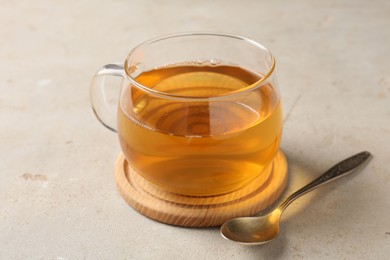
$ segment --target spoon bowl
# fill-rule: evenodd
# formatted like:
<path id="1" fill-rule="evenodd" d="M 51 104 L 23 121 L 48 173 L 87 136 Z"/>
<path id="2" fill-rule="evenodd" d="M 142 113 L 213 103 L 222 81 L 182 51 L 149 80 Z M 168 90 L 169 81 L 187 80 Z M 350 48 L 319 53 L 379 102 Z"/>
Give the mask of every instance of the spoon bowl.
<path id="1" fill-rule="evenodd" d="M 365 151 L 357 154 L 342 161 L 331 168 L 319 177 L 292 194 L 271 212 L 267 215 L 252 217 L 241 217 L 229 220 L 221 226 L 221 235 L 225 238 L 242 244 L 251 245 L 257 245 L 266 243 L 276 238 L 279 233 L 279 224 L 281 216 L 284 210 L 296 199 L 310 191 L 324 184 L 343 176 L 356 170 L 371 157 L 370 153 Z"/>
<path id="2" fill-rule="evenodd" d="M 279 221 L 282 211 L 276 210 L 267 215 L 260 217 L 247 217 L 237 218 L 226 222 L 221 228 L 221 233 L 224 238 L 243 244 L 256 245 L 267 243 L 277 237 L 279 233 Z"/>

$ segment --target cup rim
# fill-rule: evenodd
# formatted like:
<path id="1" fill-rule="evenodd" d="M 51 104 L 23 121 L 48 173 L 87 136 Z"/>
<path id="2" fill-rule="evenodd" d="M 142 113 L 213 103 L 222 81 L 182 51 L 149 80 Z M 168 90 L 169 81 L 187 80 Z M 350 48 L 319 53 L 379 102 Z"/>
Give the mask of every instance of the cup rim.
<path id="1" fill-rule="evenodd" d="M 253 40 L 246 37 L 241 36 L 232 34 L 215 32 L 186 32 L 182 33 L 179 33 L 162 35 L 143 42 L 134 47 L 128 54 L 124 63 L 125 76 L 129 79 L 132 84 L 141 89 L 149 94 L 156 96 L 160 98 L 168 99 L 183 100 L 187 101 L 191 100 L 198 101 L 207 101 L 225 98 L 229 98 L 234 96 L 252 91 L 257 88 L 261 87 L 273 73 L 275 69 L 275 59 L 270 50 L 263 45 Z M 213 36 L 231 38 L 244 41 L 256 47 L 264 50 L 270 55 L 271 61 L 271 65 L 268 70 L 261 79 L 240 89 L 229 91 L 225 93 L 215 96 L 207 97 L 195 96 L 181 95 L 169 93 L 163 91 L 159 91 L 144 85 L 138 82 L 135 78 L 130 75 L 129 68 L 129 60 L 136 50 L 142 47 L 156 42 L 173 38 L 184 37 L 188 36 Z"/>

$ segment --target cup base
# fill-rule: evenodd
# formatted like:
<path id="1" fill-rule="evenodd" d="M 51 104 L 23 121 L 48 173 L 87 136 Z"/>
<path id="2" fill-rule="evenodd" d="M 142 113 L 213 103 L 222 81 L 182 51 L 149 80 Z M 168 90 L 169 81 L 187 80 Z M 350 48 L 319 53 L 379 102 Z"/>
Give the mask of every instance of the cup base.
<path id="1" fill-rule="evenodd" d="M 280 149 L 271 164 L 258 177 L 248 184 L 240 189 L 232 192 L 213 196 L 189 196 L 173 193 L 165 190 L 161 187 L 150 182 L 138 174 L 126 160 L 122 152 L 118 157 L 115 164 L 115 176 L 118 189 L 123 198 L 130 206 L 143 215 L 160 222 L 172 225 L 187 227 L 206 227 L 222 225 L 226 221 L 232 218 L 243 216 L 251 216 L 259 213 L 273 204 L 279 197 L 286 187 L 287 179 L 287 161 L 282 151 Z"/>

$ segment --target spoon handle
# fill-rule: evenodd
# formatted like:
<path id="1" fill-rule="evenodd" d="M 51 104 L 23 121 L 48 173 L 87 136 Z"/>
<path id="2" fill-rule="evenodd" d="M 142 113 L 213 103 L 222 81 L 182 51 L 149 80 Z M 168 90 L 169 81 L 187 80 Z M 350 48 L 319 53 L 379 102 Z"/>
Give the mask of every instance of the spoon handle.
<path id="1" fill-rule="evenodd" d="M 324 184 L 346 175 L 354 171 L 360 167 L 365 161 L 371 157 L 370 153 L 366 151 L 357 154 L 342 161 L 335 165 L 323 174 L 316 179 L 311 182 L 292 194 L 278 207 L 282 212 L 288 205 L 296 199 L 308 192 Z"/>

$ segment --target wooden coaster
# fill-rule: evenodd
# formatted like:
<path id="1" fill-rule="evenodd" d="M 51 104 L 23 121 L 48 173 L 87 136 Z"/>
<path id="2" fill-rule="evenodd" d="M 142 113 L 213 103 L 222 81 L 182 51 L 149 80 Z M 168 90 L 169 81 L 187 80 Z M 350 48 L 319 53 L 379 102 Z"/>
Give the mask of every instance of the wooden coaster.
<path id="1" fill-rule="evenodd" d="M 115 176 L 119 191 L 122 196 L 129 205 L 142 214 L 152 219 L 168 224 L 189 227 L 202 227 L 217 226 L 222 224 L 229 219 L 240 216 L 249 216 L 257 214 L 272 204 L 280 195 L 286 186 L 287 178 L 287 162 L 283 153 L 279 151 L 270 166 L 254 180 L 243 188 L 233 192 L 215 196 L 208 196 L 202 197 L 188 196 L 172 193 L 164 190 L 160 187 L 148 181 L 136 173 L 126 160 L 123 154 L 120 154 L 116 161 L 115 170 Z"/>

